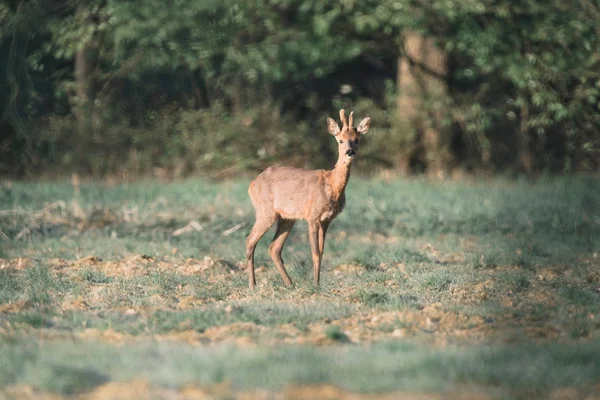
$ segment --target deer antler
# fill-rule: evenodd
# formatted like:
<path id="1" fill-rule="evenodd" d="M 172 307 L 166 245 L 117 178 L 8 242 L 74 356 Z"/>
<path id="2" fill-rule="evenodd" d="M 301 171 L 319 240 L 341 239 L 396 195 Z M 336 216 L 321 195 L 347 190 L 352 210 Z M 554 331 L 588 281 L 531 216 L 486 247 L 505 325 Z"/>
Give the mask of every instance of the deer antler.
<path id="1" fill-rule="evenodd" d="M 348 118 L 348 124 L 351 129 L 353 125 L 353 111 L 351 111 Z"/>
<path id="2" fill-rule="evenodd" d="M 342 109 L 340 111 L 340 119 L 342 123 L 343 124 L 342 129 L 346 128 L 348 125 L 348 123 L 345 116 L 345 111 L 346 110 Z"/>

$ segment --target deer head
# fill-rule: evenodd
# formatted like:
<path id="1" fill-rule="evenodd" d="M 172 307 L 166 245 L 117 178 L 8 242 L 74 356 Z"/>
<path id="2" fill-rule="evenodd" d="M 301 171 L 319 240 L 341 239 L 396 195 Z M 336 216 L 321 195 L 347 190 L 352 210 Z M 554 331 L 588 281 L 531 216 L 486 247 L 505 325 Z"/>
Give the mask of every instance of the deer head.
<path id="1" fill-rule="evenodd" d="M 338 145 L 339 160 L 344 160 L 345 163 L 350 163 L 356 154 L 357 149 L 360 142 L 361 136 L 367 133 L 370 127 L 371 120 L 370 116 L 365 117 L 358 125 L 355 129 L 353 125 L 354 120 L 353 116 L 353 112 L 351 112 L 346 120 L 345 109 L 340 109 L 340 119 L 342 123 L 342 128 L 330 117 L 327 118 L 327 124 L 329 133 L 337 139 Z"/>

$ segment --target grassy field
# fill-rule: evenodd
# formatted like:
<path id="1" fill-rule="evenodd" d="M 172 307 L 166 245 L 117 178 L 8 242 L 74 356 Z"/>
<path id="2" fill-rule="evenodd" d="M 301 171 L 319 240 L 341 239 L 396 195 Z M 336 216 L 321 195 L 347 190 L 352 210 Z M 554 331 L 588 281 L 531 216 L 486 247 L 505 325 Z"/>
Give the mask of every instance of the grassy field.
<path id="1" fill-rule="evenodd" d="M 173 183 L 145 182 L 109 187 L 97 183 L 75 187 L 68 183 L 11 183 L 0 186 L 0 398 L 258 398 L 531 399 L 600 399 L 600 180 L 593 178 L 552 179 L 536 183 L 502 181 L 436 184 L 423 181 L 370 181 L 352 177 L 348 188 L 346 210 L 332 224 L 326 245 L 320 290 L 312 287 L 312 269 L 306 223 L 297 224 L 282 254 L 296 286 L 286 289 L 266 252 L 273 228 L 257 247 L 257 291 L 249 291 L 244 266 L 245 238 L 253 222 L 253 211 L 246 192 L 248 181 L 210 183 L 195 179 Z"/>

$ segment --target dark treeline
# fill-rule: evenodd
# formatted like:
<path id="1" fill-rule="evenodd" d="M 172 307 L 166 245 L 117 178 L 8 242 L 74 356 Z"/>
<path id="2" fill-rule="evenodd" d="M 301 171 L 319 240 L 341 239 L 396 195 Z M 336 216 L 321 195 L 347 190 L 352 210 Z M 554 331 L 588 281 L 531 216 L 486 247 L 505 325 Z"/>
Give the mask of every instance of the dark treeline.
<path id="1" fill-rule="evenodd" d="M 156 174 L 171 177 L 208 172 L 233 173 L 261 168 L 273 162 L 316 167 L 331 166 L 333 143 L 326 130 L 325 118 L 343 107 L 373 118 L 373 128 L 358 160 L 363 171 L 382 169 L 444 176 L 455 171 L 530 174 L 598 171 L 600 160 L 600 0 L 341 0 L 331 1 L 317 0 L 0 0 L 0 174 L 16 177 L 32 177 L 76 172 L 88 176 Z"/>

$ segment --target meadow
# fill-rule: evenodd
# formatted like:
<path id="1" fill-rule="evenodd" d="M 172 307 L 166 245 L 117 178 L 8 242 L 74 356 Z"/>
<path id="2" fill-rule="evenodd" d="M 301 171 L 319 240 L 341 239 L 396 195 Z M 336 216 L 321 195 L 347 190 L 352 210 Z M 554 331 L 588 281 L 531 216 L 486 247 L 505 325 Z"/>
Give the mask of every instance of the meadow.
<path id="1" fill-rule="evenodd" d="M 244 263 L 245 239 L 253 223 L 253 210 L 247 194 L 248 180 L 212 182 L 196 178 L 174 182 L 142 181 L 130 184 L 5 182 L 0 188 L 0 398 L 251 398 L 538 399 L 600 399 L 600 179 L 592 177 L 548 178 L 534 182 L 502 179 L 436 183 L 419 180 L 352 178 L 347 188 L 347 208 L 331 225 L 326 242 L 320 288 L 314 288 L 306 222 L 297 223 L 282 254 L 295 286 L 286 289 L 266 250 L 275 231 L 272 227 L 256 250 L 257 290 L 249 290 Z"/>

